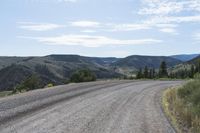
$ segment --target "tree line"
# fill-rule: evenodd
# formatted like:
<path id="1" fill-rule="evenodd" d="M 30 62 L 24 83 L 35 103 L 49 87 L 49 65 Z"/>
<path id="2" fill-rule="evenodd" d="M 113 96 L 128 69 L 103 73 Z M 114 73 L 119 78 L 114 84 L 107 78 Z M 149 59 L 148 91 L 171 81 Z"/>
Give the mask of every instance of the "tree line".
<path id="1" fill-rule="evenodd" d="M 141 78 L 148 79 L 165 78 L 177 79 L 194 78 L 194 76 L 196 73 L 200 73 L 200 61 L 195 65 L 191 65 L 189 69 L 184 69 L 178 70 L 175 72 L 168 72 L 167 63 L 164 61 L 162 61 L 160 65 L 159 70 L 155 70 L 155 68 L 148 68 L 146 65 L 143 69 L 141 68 L 140 68 L 136 75 L 136 79 L 143 79 Z"/>

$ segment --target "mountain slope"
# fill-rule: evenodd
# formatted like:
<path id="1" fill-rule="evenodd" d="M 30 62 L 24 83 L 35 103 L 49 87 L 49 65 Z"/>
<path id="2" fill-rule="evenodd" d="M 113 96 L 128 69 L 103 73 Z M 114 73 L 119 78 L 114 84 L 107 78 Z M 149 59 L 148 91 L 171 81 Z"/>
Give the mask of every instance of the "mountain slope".
<path id="1" fill-rule="evenodd" d="M 108 67 L 109 64 L 116 60 L 117 59 L 104 58 L 100 58 L 84 57 L 76 55 L 48 55 L 50 56 L 40 57 L 0 57 L 0 91 L 5 90 L 9 90 L 13 89 L 16 85 L 20 83 L 28 77 L 34 74 L 38 75 L 42 81 L 42 85 L 44 86 L 49 83 L 52 83 L 56 85 L 61 84 L 63 84 L 70 77 L 72 73 L 80 69 L 89 69 L 94 72 L 97 76 L 97 78 L 112 78 L 121 76 L 122 75 L 115 72 Z"/>
<path id="2" fill-rule="evenodd" d="M 195 58 L 187 62 L 187 63 L 192 64 L 196 64 L 200 62 L 200 55 Z"/>
<path id="3" fill-rule="evenodd" d="M 170 67 L 180 63 L 182 63 L 182 61 L 169 57 L 161 56 L 145 56 L 133 55 L 135 56 L 130 56 L 123 59 L 119 60 L 112 64 L 112 65 L 122 67 L 129 67 L 133 68 L 138 69 L 142 67 L 147 66 L 153 68 L 159 68 L 160 64 L 162 61 L 166 61 L 167 65 Z"/>
<path id="4" fill-rule="evenodd" d="M 196 57 L 191 60 L 184 62 L 173 67 L 169 69 L 170 72 L 174 72 L 175 73 L 179 71 L 179 72 L 182 71 L 190 71 L 193 64 L 194 65 L 198 65 L 198 64 L 200 61 L 200 55 Z"/>
<path id="5" fill-rule="evenodd" d="M 129 73 L 133 73 L 138 70 L 138 69 L 143 68 L 146 66 L 150 68 L 153 68 L 158 69 L 162 61 L 166 61 L 168 67 L 171 67 L 176 65 L 180 63 L 182 63 L 182 61 L 169 57 L 161 56 L 145 56 L 133 55 L 119 60 L 114 63 L 112 63 L 112 66 L 116 68 L 119 73 L 123 73 L 127 74 Z"/>
<path id="6" fill-rule="evenodd" d="M 16 85 L 21 83 L 21 81 L 25 80 L 27 76 L 28 77 L 31 76 L 32 72 L 30 69 L 24 66 L 20 65 L 13 65 L 9 66 L 5 68 L 0 70 L 0 91 L 8 90 L 12 90 L 15 85 L 16 87 Z"/>

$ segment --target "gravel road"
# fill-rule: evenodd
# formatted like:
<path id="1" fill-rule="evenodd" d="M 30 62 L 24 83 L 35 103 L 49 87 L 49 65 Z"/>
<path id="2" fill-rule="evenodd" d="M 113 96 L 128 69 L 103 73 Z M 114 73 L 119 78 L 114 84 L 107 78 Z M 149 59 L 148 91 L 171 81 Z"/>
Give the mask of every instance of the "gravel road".
<path id="1" fill-rule="evenodd" d="M 160 100 L 161 92 L 166 88 L 179 85 L 183 83 L 182 81 L 119 81 L 101 81 L 88 83 L 72 84 L 37 90 L 21 94 L 0 99 L 0 133 L 175 133 L 175 132 L 162 111 L 160 104 Z"/>

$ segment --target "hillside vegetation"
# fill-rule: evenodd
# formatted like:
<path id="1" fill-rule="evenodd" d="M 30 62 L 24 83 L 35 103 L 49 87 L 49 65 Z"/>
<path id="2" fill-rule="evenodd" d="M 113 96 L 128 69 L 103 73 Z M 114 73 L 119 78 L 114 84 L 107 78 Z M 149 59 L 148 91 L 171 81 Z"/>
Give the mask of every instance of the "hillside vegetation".
<path id="1" fill-rule="evenodd" d="M 182 61 L 180 61 L 180 60 L 165 56 L 148 56 L 132 55 L 134 56 L 130 56 L 119 60 L 112 64 L 114 65 L 122 67 L 133 67 L 131 68 L 140 69 L 138 68 L 146 66 L 148 67 L 159 68 L 161 62 L 164 61 L 168 64 L 169 67 L 174 66 L 180 63 L 182 63 Z"/>
<path id="2" fill-rule="evenodd" d="M 169 68 L 170 76 L 172 78 L 184 79 L 189 78 L 193 78 L 195 73 L 200 72 L 200 56 L 197 57 L 191 60 L 177 65 L 173 67 Z"/>
<path id="3" fill-rule="evenodd" d="M 84 57 L 76 55 L 48 55 L 50 56 L 38 57 L 0 57 L 0 91 L 8 91 L 12 90 L 18 85 L 23 83 L 26 79 L 31 77 L 33 75 L 37 75 L 41 81 L 40 86 L 45 86 L 50 83 L 55 84 L 53 85 L 58 85 L 66 83 L 70 78 L 74 72 L 75 72 L 82 69 L 87 69 L 91 70 L 95 74 L 98 79 L 114 78 L 118 78 L 122 76 L 122 75 L 116 72 L 109 67 L 108 68 L 109 65 L 117 60 L 117 58 L 100 58 Z"/>
<path id="4" fill-rule="evenodd" d="M 128 75 L 132 73 L 134 74 L 135 73 L 140 69 L 146 67 L 153 69 L 159 69 L 160 65 L 161 62 L 164 61 L 167 63 L 168 67 L 172 67 L 183 62 L 180 60 L 165 56 L 148 56 L 132 55 L 134 56 L 129 56 L 125 58 L 119 60 L 113 63 L 112 66 L 115 67 L 116 71 L 122 73 L 126 73 L 124 74 Z"/>
<path id="5" fill-rule="evenodd" d="M 38 57 L 0 57 L 0 91 L 8 91 L 12 90 L 18 86 L 16 85 L 22 84 L 25 80 L 33 75 L 37 75 L 40 80 L 40 86 L 45 86 L 50 83 L 54 85 L 60 85 L 65 83 L 69 81 L 71 76 L 76 72 L 83 69 L 87 69 L 91 71 L 91 72 L 95 74 L 97 79 L 102 79 L 121 78 L 125 75 L 134 74 L 140 67 L 144 67 L 144 65 L 151 66 L 158 70 L 161 61 L 165 60 L 169 67 L 179 64 L 181 61 L 170 57 L 158 56 L 132 56 L 125 58 L 116 58 L 112 57 L 106 58 L 91 57 L 87 57 L 76 55 L 48 55 L 50 56 Z"/>

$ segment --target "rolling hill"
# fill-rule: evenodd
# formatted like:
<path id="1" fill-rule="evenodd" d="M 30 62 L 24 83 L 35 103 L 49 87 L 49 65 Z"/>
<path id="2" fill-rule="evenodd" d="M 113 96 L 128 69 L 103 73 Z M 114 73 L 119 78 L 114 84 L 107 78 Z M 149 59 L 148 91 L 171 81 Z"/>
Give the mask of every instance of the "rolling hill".
<path id="1" fill-rule="evenodd" d="M 134 71 L 136 71 L 140 68 L 144 68 L 146 66 L 150 68 L 153 68 L 158 69 L 160 65 L 160 64 L 162 61 L 166 61 L 166 62 L 169 68 L 170 67 L 174 66 L 183 62 L 181 61 L 180 60 L 169 57 L 163 56 L 148 56 L 132 55 L 134 56 L 130 56 L 119 60 L 113 63 L 112 62 L 112 66 L 115 66 L 118 70 L 118 72 L 123 73 L 132 73 L 130 72 L 134 73 Z"/>
<path id="2" fill-rule="evenodd" d="M 197 65 L 200 61 L 200 55 L 190 60 L 176 65 L 170 68 L 169 71 L 171 72 L 186 71 L 186 70 L 190 71 L 192 65 Z"/>
<path id="3" fill-rule="evenodd" d="M 96 74 L 97 78 L 99 79 L 118 78 L 124 75 L 127 75 L 138 70 L 140 68 L 146 66 L 154 68 L 159 68 L 160 62 L 162 61 L 166 61 L 169 67 L 174 66 L 183 62 L 181 61 L 170 57 L 158 56 L 140 56 L 136 55 L 123 58 L 116 58 L 112 57 L 106 58 L 92 57 L 88 57 L 76 55 L 47 55 L 49 56 L 37 57 L 0 57 L 0 91 L 8 90 L 12 90 L 15 86 L 23 81 L 32 75 L 37 75 L 40 77 L 43 86 L 47 85 L 48 83 L 52 83 L 56 85 L 62 84 L 68 80 L 72 74 L 74 72 L 80 69 L 89 69 Z"/>
<path id="4" fill-rule="evenodd" d="M 38 57 L 0 57 L 0 91 L 5 90 L 12 90 L 16 85 L 20 83 L 28 77 L 34 74 L 38 75 L 40 78 L 44 87 L 46 85 L 49 83 L 52 83 L 56 85 L 61 84 L 62 84 L 69 78 L 72 73 L 80 69 L 84 69 L 85 68 L 89 69 L 94 72 L 99 79 L 106 78 L 113 78 L 123 76 L 120 74 L 115 72 L 108 67 L 110 63 L 112 63 L 118 59 L 116 58 L 98 58 L 86 57 L 75 55 L 48 55 L 50 56 Z"/>

